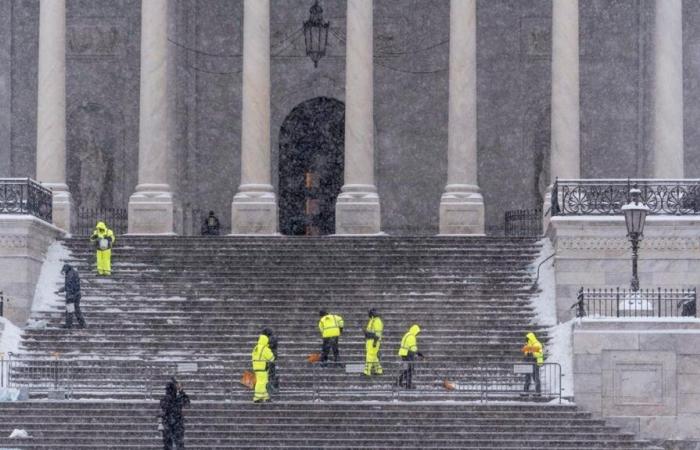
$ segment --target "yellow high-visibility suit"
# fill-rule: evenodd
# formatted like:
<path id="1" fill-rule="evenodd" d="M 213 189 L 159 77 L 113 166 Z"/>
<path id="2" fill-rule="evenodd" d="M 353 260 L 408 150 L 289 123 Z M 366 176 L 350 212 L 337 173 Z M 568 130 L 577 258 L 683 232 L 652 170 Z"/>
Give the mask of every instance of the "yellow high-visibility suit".
<path id="1" fill-rule="evenodd" d="M 413 324 L 404 335 L 401 341 L 401 345 L 399 349 L 398 354 L 404 362 L 404 369 L 400 375 L 397 384 L 408 389 L 415 389 L 412 379 L 414 371 L 414 361 L 417 356 L 423 356 L 418 352 L 417 336 L 421 330 L 418 324 Z"/>
<path id="2" fill-rule="evenodd" d="M 90 238 L 91 242 L 95 243 L 96 247 L 96 251 L 97 269 L 98 275 L 111 275 L 111 249 L 114 243 L 115 239 L 113 231 L 107 227 L 104 222 L 101 221 L 97 223 L 96 228 Z"/>
<path id="3" fill-rule="evenodd" d="M 251 355 L 252 362 L 252 366 L 255 376 L 254 396 L 253 398 L 254 402 L 259 402 L 266 401 L 270 399 L 267 389 L 268 381 L 268 373 L 269 363 L 274 362 L 275 358 L 273 353 L 269 346 L 269 338 L 265 335 L 260 335 L 257 344 L 254 348 Z"/>
<path id="4" fill-rule="evenodd" d="M 382 374 L 383 370 L 380 363 L 379 355 L 383 330 L 384 327 L 382 319 L 378 316 L 372 316 L 367 324 L 365 332 L 366 340 L 366 362 L 364 372 L 364 374 L 369 376 L 373 374 Z"/>
<path id="5" fill-rule="evenodd" d="M 413 324 L 409 329 L 404 335 L 401 342 L 401 346 L 399 350 L 398 355 L 402 357 L 406 357 L 411 356 L 418 353 L 417 336 L 420 332 L 420 328 L 417 324 Z"/>
<path id="6" fill-rule="evenodd" d="M 319 321 L 318 325 L 322 338 L 327 339 L 325 338 L 339 337 L 344 327 L 344 321 L 342 317 L 338 315 L 330 314 L 325 314 Z"/>
<path id="7" fill-rule="evenodd" d="M 525 374 L 524 392 L 528 392 L 532 381 L 535 383 L 536 394 L 541 392 L 540 368 L 544 363 L 544 355 L 543 346 L 532 332 L 528 332 L 526 335 L 526 344 L 522 350 L 525 356 L 526 360 L 532 361 L 534 359 L 533 369 L 531 374 Z"/>
<path id="8" fill-rule="evenodd" d="M 523 350 L 526 356 L 531 355 L 536 361 L 537 366 L 542 366 L 544 362 L 544 357 L 543 346 L 539 341 L 534 333 L 530 332 L 526 334 L 527 342 Z"/>

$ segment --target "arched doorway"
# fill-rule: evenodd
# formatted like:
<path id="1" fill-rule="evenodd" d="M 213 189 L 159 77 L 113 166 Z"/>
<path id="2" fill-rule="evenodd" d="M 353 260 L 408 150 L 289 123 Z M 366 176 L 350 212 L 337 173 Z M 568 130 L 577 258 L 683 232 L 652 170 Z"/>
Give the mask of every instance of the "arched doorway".
<path id="1" fill-rule="evenodd" d="M 280 130 L 279 143 L 279 217 L 281 233 L 288 235 L 320 235 L 333 234 L 335 230 L 335 202 L 343 184 L 344 156 L 344 104 L 337 100 L 325 97 L 319 97 L 304 102 L 295 107 L 285 119 Z"/>

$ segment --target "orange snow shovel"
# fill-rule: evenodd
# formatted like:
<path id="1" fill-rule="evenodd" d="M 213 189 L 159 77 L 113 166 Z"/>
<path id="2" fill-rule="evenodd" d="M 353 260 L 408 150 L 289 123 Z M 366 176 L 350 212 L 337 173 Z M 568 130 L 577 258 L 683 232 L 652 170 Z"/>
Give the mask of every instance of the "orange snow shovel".
<path id="1" fill-rule="evenodd" d="M 320 361 L 321 359 L 321 353 L 312 353 L 308 355 L 307 360 L 310 364 L 313 364 Z"/>
<path id="2" fill-rule="evenodd" d="M 455 383 L 448 380 L 449 379 L 444 379 L 443 384 L 443 388 L 450 391 L 456 389 L 456 385 Z"/>
<path id="3" fill-rule="evenodd" d="M 241 377 L 240 382 L 240 383 L 250 389 L 253 389 L 256 381 L 256 378 L 254 373 L 250 371 L 244 371 Z"/>

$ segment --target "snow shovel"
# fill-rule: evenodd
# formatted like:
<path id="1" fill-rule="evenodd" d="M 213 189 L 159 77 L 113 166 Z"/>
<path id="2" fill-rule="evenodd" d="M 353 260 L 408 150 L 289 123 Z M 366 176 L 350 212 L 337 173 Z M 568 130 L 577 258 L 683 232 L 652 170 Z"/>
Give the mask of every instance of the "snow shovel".
<path id="1" fill-rule="evenodd" d="M 315 352 L 317 353 L 312 353 L 308 355 L 307 360 L 310 364 L 313 364 L 320 361 L 321 359 L 321 353 Z"/>
<path id="2" fill-rule="evenodd" d="M 244 371 L 241 377 L 240 382 L 241 384 L 250 389 L 253 389 L 255 384 L 256 378 L 254 373 L 250 371 Z"/>
<path id="3" fill-rule="evenodd" d="M 456 388 L 456 383 L 452 382 L 447 379 L 444 379 L 443 382 L 443 388 L 449 391 L 455 390 Z"/>

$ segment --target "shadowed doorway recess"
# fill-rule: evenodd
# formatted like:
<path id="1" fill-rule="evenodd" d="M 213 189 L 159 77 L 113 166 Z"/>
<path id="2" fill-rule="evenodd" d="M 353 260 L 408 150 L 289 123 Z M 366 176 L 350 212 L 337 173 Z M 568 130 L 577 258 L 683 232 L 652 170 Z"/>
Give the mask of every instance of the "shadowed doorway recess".
<path id="1" fill-rule="evenodd" d="M 279 174 L 279 216 L 281 232 L 286 235 L 305 235 L 309 236 L 333 234 L 335 230 L 335 202 L 343 184 L 344 156 L 344 103 L 331 98 L 319 97 L 304 102 L 295 107 L 285 119 L 280 131 Z"/>

